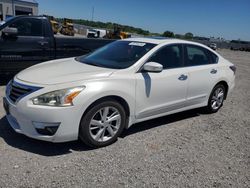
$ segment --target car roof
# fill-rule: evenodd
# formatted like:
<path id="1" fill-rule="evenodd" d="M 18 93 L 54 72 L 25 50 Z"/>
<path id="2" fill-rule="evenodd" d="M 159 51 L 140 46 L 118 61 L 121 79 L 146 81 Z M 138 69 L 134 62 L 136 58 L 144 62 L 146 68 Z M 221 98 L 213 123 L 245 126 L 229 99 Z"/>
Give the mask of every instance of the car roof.
<path id="1" fill-rule="evenodd" d="M 179 43 L 192 44 L 202 46 L 206 46 L 200 43 L 184 40 L 172 38 L 158 37 L 141 37 L 139 38 L 132 38 L 122 39 L 128 41 L 140 42 L 156 44 L 156 45 L 163 44 Z"/>

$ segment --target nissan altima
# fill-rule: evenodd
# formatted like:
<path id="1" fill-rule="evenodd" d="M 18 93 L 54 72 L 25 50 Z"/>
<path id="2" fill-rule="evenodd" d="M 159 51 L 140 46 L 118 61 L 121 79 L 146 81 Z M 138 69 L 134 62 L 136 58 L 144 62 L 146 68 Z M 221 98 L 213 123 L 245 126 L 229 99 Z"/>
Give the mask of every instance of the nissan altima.
<path id="1" fill-rule="evenodd" d="M 201 44 L 182 40 L 172 39 L 132 38 L 131 39 L 119 40 L 109 44 L 87 55 L 74 58 L 60 59 L 38 64 L 19 73 L 9 82 L 6 88 L 6 96 L 3 101 L 7 119 L 12 128 L 17 132 L 36 139 L 53 142 L 62 142 L 80 139 L 86 144 L 93 147 L 102 147 L 115 142 L 123 130 L 128 128 L 135 123 L 195 108 L 204 107 L 208 112 L 215 113 L 222 107 L 223 102 L 234 87 L 236 67 L 216 52 Z"/>

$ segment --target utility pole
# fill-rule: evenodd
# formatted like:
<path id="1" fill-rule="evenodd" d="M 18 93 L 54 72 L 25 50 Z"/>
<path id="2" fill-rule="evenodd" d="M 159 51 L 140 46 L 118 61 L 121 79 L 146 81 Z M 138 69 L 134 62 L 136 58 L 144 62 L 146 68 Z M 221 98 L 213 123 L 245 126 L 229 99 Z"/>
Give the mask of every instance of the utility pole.
<path id="1" fill-rule="evenodd" d="M 14 5 L 14 0 L 12 0 L 12 15 L 15 16 Z"/>
<path id="2" fill-rule="evenodd" d="M 94 19 L 94 5 L 92 8 L 92 20 L 91 18 L 92 22 Z"/>

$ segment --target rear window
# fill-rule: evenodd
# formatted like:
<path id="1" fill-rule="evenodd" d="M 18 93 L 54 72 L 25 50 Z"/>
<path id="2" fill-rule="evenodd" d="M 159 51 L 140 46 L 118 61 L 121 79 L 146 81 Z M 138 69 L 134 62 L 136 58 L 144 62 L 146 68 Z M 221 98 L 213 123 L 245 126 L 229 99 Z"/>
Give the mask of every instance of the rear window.
<path id="1" fill-rule="evenodd" d="M 212 52 L 208 50 L 207 51 L 208 55 L 209 53 L 210 58 L 210 62 L 211 64 L 215 64 L 218 63 L 218 59 L 219 59 L 217 55 Z"/>
<path id="2" fill-rule="evenodd" d="M 204 65 L 209 64 L 209 58 L 206 52 L 206 50 L 198 46 L 192 45 L 187 45 L 186 48 L 186 61 L 185 61 L 187 66 L 191 66 Z"/>
<path id="3" fill-rule="evenodd" d="M 214 64 L 218 63 L 218 59 L 219 59 L 217 55 L 211 51 L 207 49 L 200 46 L 192 45 L 186 45 L 185 56 L 185 66 L 196 66 L 201 65 Z"/>

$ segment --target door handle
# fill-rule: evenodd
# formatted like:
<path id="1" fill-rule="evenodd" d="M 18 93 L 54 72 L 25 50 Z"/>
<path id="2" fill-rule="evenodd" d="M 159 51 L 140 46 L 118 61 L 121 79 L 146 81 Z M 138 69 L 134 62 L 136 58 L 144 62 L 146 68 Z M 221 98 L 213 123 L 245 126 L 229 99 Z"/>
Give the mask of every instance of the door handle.
<path id="1" fill-rule="evenodd" d="M 186 80 L 188 77 L 187 75 L 183 74 L 179 76 L 181 77 L 177 78 L 182 81 Z"/>
<path id="2" fill-rule="evenodd" d="M 46 41 L 39 41 L 38 43 L 42 46 L 44 46 L 48 44 L 48 42 Z"/>
<path id="3" fill-rule="evenodd" d="M 217 72 L 217 70 L 215 69 L 213 69 L 209 72 L 212 74 L 216 74 Z"/>

